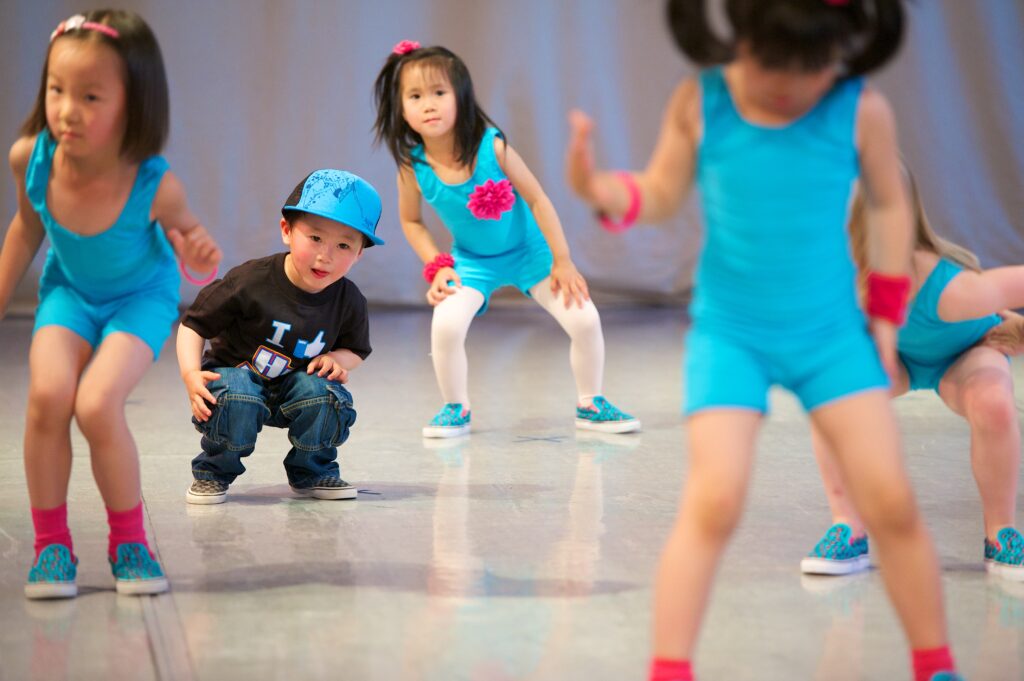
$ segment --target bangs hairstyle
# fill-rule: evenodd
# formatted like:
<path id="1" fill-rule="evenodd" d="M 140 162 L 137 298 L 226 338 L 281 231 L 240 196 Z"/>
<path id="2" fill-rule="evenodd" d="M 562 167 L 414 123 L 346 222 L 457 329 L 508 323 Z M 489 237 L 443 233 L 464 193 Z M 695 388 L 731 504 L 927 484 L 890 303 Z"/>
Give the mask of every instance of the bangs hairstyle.
<path id="1" fill-rule="evenodd" d="M 904 15 L 901 0 L 848 0 L 843 4 L 833 4 L 825 0 L 724 0 L 726 18 L 733 32 L 728 42 L 717 36 L 711 27 L 708 15 L 708 0 L 668 0 L 667 21 L 676 44 L 686 56 L 703 66 L 725 63 L 735 58 L 737 41 L 747 41 L 757 62 L 767 69 L 815 71 L 839 61 L 843 68 L 843 77 L 863 75 L 884 65 L 899 50 L 904 30 Z"/>
<path id="2" fill-rule="evenodd" d="M 942 258 L 949 260 L 970 271 L 981 272 L 980 260 L 973 252 L 938 235 L 931 226 L 913 175 L 903 162 L 902 173 L 909 191 L 912 211 L 915 250 L 924 250 L 935 254 Z M 859 272 L 859 280 L 862 285 L 866 285 L 866 275 L 869 265 L 868 229 L 866 199 L 860 186 L 858 186 L 850 210 L 849 229 L 852 255 Z"/>
<path id="3" fill-rule="evenodd" d="M 33 136 L 47 129 L 46 110 L 46 97 L 50 51 L 56 42 L 70 39 L 103 43 L 109 46 L 118 53 L 124 66 L 126 127 L 120 151 L 122 156 L 134 162 L 138 162 L 161 151 L 166 143 L 169 127 L 169 101 L 167 81 L 162 56 L 157 40 L 149 27 L 139 15 L 129 11 L 102 9 L 84 13 L 85 21 L 108 25 L 118 32 L 118 38 L 110 37 L 100 31 L 82 28 L 65 32 L 51 42 L 44 64 L 38 95 L 33 110 L 21 126 L 21 136 Z"/>
<path id="4" fill-rule="evenodd" d="M 385 144 L 399 166 L 412 166 L 411 150 L 423 142 L 422 137 L 411 128 L 404 119 L 401 86 L 401 74 L 404 68 L 411 65 L 443 74 L 452 86 L 456 102 L 454 131 L 456 156 L 459 163 L 471 167 L 487 127 L 498 127 L 478 104 L 469 72 L 463 61 L 448 49 L 440 46 L 423 47 L 403 54 L 390 54 L 375 82 L 374 96 L 377 113 L 374 126 L 375 144 Z"/>

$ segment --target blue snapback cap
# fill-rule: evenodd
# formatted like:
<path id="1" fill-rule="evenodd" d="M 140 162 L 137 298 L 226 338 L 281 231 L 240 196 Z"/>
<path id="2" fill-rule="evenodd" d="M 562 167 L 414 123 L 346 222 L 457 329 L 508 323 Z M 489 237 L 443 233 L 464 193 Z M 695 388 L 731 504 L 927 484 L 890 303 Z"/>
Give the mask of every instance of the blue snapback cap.
<path id="1" fill-rule="evenodd" d="M 382 203 L 377 191 L 365 180 L 347 171 L 332 169 L 320 169 L 311 173 L 294 189 L 282 208 L 282 214 L 291 211 L 300 211 L 317 215 L 342 223 L 362 233 L 375 245 L 383 245 L 384 241 L 376 236 L 375 231 L 381 215 Z"/>

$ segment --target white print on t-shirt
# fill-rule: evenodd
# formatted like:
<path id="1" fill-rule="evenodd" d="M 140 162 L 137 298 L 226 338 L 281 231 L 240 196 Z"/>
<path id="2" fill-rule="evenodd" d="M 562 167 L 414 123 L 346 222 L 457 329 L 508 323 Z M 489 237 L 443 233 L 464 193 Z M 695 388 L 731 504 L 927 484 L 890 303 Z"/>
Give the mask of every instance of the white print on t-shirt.
<path id="1" fill-rule="evenodd" d="M 281 342 L 285 333 L 291 329 L 292 325 L 288 323 L 277 321 L 276 320 L 271 324 L 275 328 L 275 332 L 272 338 L 264 339 L 268 342 L 279 347 L 283 347 Z"/>
<path id="2" fill-rule="evenodd" d="M 268 378 L 275 378 L 291 371 L 291 362 L 290 358 L 273 350 L 261 345 L 253 356 L 251 364 L 256 373 Z"/>

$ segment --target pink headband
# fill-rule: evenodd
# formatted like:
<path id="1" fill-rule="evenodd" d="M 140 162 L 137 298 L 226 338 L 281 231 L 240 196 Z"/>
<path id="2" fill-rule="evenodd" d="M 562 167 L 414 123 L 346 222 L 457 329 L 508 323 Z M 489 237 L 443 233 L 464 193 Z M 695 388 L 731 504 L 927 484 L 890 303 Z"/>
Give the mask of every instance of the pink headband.
<path id="1" fill-rule="evenodd" d="M 102 33 L 113 39 L 119 38 L 119 33 L 115 28 L 98 22 L 86 21 L 84 15 L 76 14 L 59 24 L 55 30 L 51 33 L 50 40 L 51 42 L 61 35 L 73 30 L 94 30 Z"/>
<path id="2" fill-rule="evenodd" d="M 402 40 L 393 47 L 392 54 L 404 55 L 421 47 L 420 43 L 416 41 Z"/>

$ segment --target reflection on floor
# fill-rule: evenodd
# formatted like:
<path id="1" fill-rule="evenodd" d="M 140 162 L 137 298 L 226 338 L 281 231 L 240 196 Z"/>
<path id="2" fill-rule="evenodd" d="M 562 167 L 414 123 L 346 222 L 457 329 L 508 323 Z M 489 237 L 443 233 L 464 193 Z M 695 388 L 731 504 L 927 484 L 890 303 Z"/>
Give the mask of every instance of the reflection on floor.
<path id="1" fill-rule="evenodd" d="M 106 517 L 89 472 L 85 443 L 75 431 L 76 461 L 68 506 L 80 562 L 80 597 L 64 602 L 27 602 L 21 594 L 33 548 L 21 457 L 30 320 L 3 320 L 0 336 L 6 362 L 0 369 L 0 679 L 471 679 L 639 679 L 647 660 L 653 566 L 674 513 L 686 458 L 680 403 L 683 314 L 676 309 L 606 310 L 603 314 L 608 350 L 606 393 L 645 422 L 643 434 L 613 436 L 575 431 L 567 339 L 542 311 L 504 307 L 476 321 L 468 338 L 475 433 L 459 440 L 423 441 L 419 430 L 440 405 L 428 354 L 429 315 L 421 311 L 377 311 L 372 318 L 374 353 L 349 382 L 360 418 L 341 456 L 343 476 L 359 485 L 359 501 L 316 501 L 292 496 L 279 463 L 288 447 L 284 433 L 268 428 L 223 506 L 187 506 L 183 500 L 199 438 L 192 428 L 170 345 L 133 395 L 128 412 L 140 450 L 149 530 L 173 585 L 169 595 L 142 599 L 116 597 L 105 559 Z M 705 679 L 908 679 L 908 653 L 877 573 L 834 579 L 800 578 L 798 563 L 829 522 L 812 457 L 805 419 L 790 396 L 778 393 L 761 437 L 757 468 L 746 515 L 725 559 L 699 648 L 696 670 Z M 988 578 L 983 570 L 981 513 L 969 467 L 967 428 L 930 394 L 917 393 L 898 400 L 911 474 L 941 556 L 955 654 L 971 680 L 1024 679 L 1024 587 Z"/>

